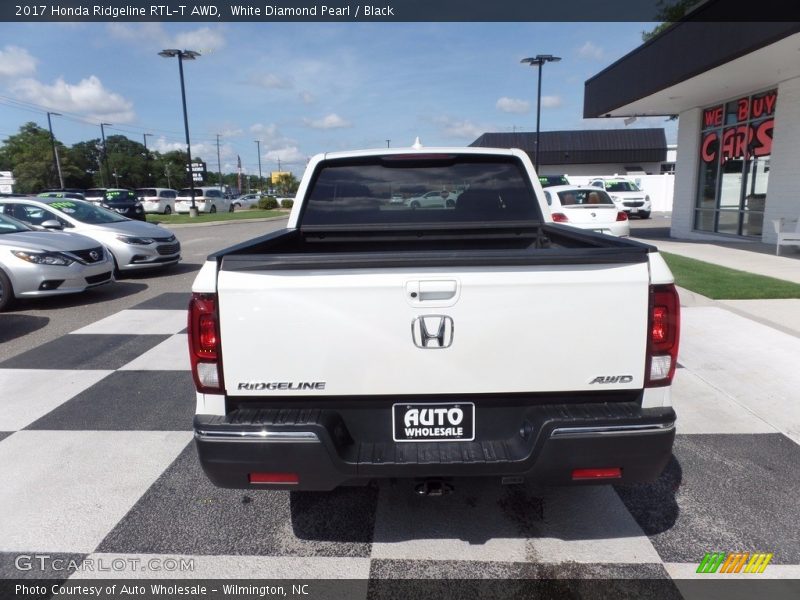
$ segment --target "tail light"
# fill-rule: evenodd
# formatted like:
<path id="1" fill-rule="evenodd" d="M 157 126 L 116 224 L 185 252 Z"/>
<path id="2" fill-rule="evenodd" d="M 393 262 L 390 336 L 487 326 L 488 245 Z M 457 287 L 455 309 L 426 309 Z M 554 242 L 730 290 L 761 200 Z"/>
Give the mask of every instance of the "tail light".
<path id="1" fill-rule="evenodd" d="M 189 305 L 188 316 L 188 337 L 191 366 L 196 388 L 199 392 L 208 393 L 223 393 L 224 389 L 221 364 L 221 342 L 219 332 L 219 326 L 216 294 L 202 294 L 194 293 Z"/>
<path id="2" fill-rule="evenodd" d="M 618 211 L 617 214 L 616 221 L 626 221 L 629 219 L 628 218 L 627 214 L 623 211 Z"/>
<path id="3" fill-rule="evenodd" d="M 674 284 L 651 286 L 650 293 L 647 350 L 645 380 L 645 387 L 657 387 L 669 385 L 672 381 L 676 368 L 679 343 L 680 323 L 680 309 L 679 298 Z"/>
<path id="4" fill-rule="evenodd" d="M 564 213 L 560 213 L 556 212 L 551 214 L 552 218 L 554 222 L 564 223 L 568 222 L 568 217 Z"/>

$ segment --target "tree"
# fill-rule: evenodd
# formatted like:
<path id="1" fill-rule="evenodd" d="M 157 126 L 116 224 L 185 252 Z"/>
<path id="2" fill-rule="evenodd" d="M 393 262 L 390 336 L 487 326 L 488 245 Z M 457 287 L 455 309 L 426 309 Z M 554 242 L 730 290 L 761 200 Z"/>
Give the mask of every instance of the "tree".
<path id="1" fill-rule="evenodd" d="M 69 176 L 65 176 L 65 187 L 84 189 L 100 186 L 101 182 L 100 170 L 101 166 L 102 147 L 100 138 L 76 143 L 66 151 L 69 160 L 74 167 L 73 171 Z"/>
<path id="2" fill-rule="evenodd" d="M 0 169 L 13 171 L 16 180 L 15 187 L 15 192 L 22 193 L 36 193 L 44 189 L 59 186 L 57 171 L 54 164 L 52 145 L 49 131 L 40 127 L 35 122 L 29 122 L 20 127 L 19 133 L 9 137 L 0 150 Z M 63 145 L 59 151 L 63 153 Z"/>
<path id="3" fill-rule="evenodd" d="M 659 0 L 656 5 L 659 9 L 653 20 L 663 21 L 649 32 L 642 32 L 642 40 L 646 42 L 656 36 L 675 22 L 679 20 L 693 8 L 700 3 L 701 0 Z"/>
<path id="4" fill-rule="evenodd" d="M 295 194 L 299 186 L 299 182 L 293 173 L 285 173 L 277 177 L 273 184 L 277 188 L 280 195 L 283 196 L 289 196 Z"/>

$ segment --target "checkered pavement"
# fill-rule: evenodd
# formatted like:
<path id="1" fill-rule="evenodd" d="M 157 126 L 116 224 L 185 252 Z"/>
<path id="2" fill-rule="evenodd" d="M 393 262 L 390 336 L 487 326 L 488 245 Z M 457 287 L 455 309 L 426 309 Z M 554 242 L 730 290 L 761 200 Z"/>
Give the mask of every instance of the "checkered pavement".
<path id="1" fill-rule="evenodd" d="M 323 494 L 217 489 L 206 480 L 197 461 L 191 433 L 194 393 L 186 353 L 185 294 L 164 294 L 0 363 L 0 579 L 49 575 L 39 571 L 20 573 L 13 564 L 19 554 L 44 553 L 74 561 L 182 557 L 193 559 L 194 571 L 184 573 L 125 570 L 101 573 L 77 571 L 71 577 L 314 578 L 690 578 L 705 551 L 773 551 L 773 561 L 762 577 L 800 578 L 800 521 L 797 510 L 800 493 L 800 369 L 800 339 L 716 307 L 684 308 L 681 363 L 672 392 L 679 418 L 673 458 L 662 477 L 652 485 L 545 488 L 533 485 L 501 487 L 494 481 L 456 480 L 453 495 L 437 498 L 418 498 L 407 481 L 379 488 L 343 489 Z"/>

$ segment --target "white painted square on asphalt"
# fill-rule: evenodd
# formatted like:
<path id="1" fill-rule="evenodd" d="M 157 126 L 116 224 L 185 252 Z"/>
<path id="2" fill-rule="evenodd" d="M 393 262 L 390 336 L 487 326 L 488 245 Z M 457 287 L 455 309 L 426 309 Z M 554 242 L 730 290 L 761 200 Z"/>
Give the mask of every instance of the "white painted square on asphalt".
<path id="1" fill-rule="evenodd" d="M 778 433 L 777 429 L 721 391 L 699 377 L 688 368 L 677 370 L 672 386 L 671 397 L 677 415 L 676 424 L 677 434 L 749 434 Z"/>
<path id="2" fill-rule="evenodd" d="M 350 557 L 325 557 L 193 555 L 92 553 L 85 560 L 85 568 L 75 572 L 70 579 L 125 579 L 129 578 L 166 579 L 182 578 L 203 579 L 368 579 L 370 570 L 370 559 Z M 109 569 L 100 571 L 101 566 Z"/>
<path id="3" fill-rule="evenodd" d="M 76 334 L 176 334 L 187 327 L 187 313 L 183 310 L 138 310 L 130 309 L 121 311 L 82 328 L 71 333 Z"/>
<path id="4" fill-rule="evenodd" d="M 173 370 L 190 371 L 187 334 L 176 334 L 133 360 L 129 363 L 120 368 L 120 370 Z"/>
<path id="5" fill-rule="evenodd" d="M 0 431 L 14 431 L 22 429 L 104 378 L 114 371 L 106 370 L 59 370 L 37 369 L 0 369 Z"/>
<path id="6" fill-rule="evenodd" d="M 504 487 L 496 480 L 455 480 L 456 491 L 449 496 L 437 498 L 416 497 L 410 483 L 382 489 L 379 498 L 372 551 L 373 559 L 449 560 L 551 563 L 596 563 L 601 556 L 604 563 L 661 563 L 660 557 L 611 486 L 540 488 L 534 486 Z"/>
<path id="7" fill-rule="evenodd" d="M 3 524 L 0 530 L 0 551 L 27 551 L 39 549 L 55 552 L 91 553 L 155 480 L 172 462 L 191 440 L 192 432 L 96 431 L 19 431 L 0 443 L 0 512 Z"/>

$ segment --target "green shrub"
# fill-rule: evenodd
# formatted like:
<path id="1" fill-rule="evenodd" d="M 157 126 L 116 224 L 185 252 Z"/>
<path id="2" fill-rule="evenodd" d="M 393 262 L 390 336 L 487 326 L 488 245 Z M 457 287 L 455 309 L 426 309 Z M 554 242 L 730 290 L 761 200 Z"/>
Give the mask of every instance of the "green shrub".
<path id="1" fill-rule="evenodd" d="M 258 208 L 264 210 L 269 210 L 278 208 L 278 202 L 275 197 L 271 196 L 262 196 L 258 203 Z"/>
<path id="2" fill-rule="evenodd" d="M 290 209 L 293 207 L 294 200 L 290 199 L 282 199 L 280 203 L 281 208 Z"/>

